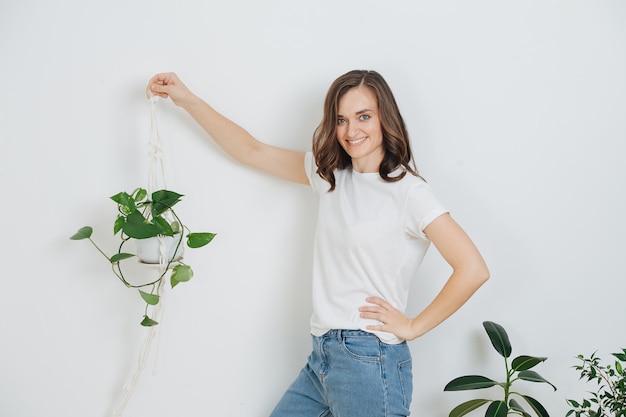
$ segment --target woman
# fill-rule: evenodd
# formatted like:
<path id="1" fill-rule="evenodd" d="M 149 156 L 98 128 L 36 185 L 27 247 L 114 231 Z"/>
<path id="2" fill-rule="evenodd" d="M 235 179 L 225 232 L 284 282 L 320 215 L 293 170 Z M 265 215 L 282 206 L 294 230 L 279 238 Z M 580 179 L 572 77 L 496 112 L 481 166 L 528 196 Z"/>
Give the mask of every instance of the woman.
<path id="1" fill-rule="evenodd" d="M 325 101 L 323 119 L 313 135 L 312 152 L 300 152 L 282 149 L 259 142 L 239 126 L 223 116 L 189 90 L 174 73 L 157 74 L 149 82 L 148 89 L 152 94 L 167 98 L 186 110 L 226 152 L 238 161 L 287 180 L 309 185 L 321 196 L 315 240 L 313 270 L 313 313 L 311 319 L 313 350 L 306 365 L 275 408 L 271 417 L 299 416 L 371 417 L 408 416 L 412 394 L 411 356 L 406 342 L 421 336 L 438 325 L 461 307 L 488 278 L 488 270 L 482 257 L 471 240 L 432 193 L 431 189 L 415 170 L 407 130 L 389 86 L 377 72 L 355 70 L 342 75 L 331 85 Z M 431 242 L 452 268 L 452 274 L 434 300 L 414 318 L 407 317 L 403 312 L 406 306 L 410 284 Z"/>

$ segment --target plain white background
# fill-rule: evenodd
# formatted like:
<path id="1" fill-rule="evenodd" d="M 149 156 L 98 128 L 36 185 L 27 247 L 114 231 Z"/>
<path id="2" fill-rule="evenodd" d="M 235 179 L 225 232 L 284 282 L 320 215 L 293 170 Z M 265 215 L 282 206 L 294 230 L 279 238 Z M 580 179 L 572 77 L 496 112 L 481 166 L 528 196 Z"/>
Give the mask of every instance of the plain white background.
<path id="1" fill-rule="evenodd" d="M 146 330 L 138 325 L 144 310 L 139 296 L 115 279 L 105 261 L 88 243 L 68 240 L 80 226 L 93 225 L 96 239 L 109 252 L 116 250 L 111 231 L 115 208 L 109 195 L 147 185 L 149 105 L 143 94 L 148 79 L 156 72 L 175 70 L 194 91 L 265 142 L 298 150 L 309 150 L 312 131 L 320 120 L 324 94 L 334 78 L 353 68 L 377 69 L 394 89 L 411 134 L 418 168 L 482 251 L 493 277 L 456 315 L 424 337 L 412 342 L 414 380 L 413 416 L 443 416 L 464 399 L 498 395 L 497 391 L 452 393 L 442 391 L 453 377 L 475 373 L 502 380 L 503 364 L 480 325 L 485 319 L 501 323 L 509 333 L 514 353 L 549 357 L 536 370 L 560 389 L 554 393 L 547 384 L 520 383 L 517 389 L 542 401 L 554 417 L 566 414 L 565 398 L 580 398 L 588 387 L 578 383 L 574 356 L 598 350 L 603 358 L 625 345 L 624 273 L 626 116 L 626 3 L 619 1 L 550 0 L 518 1 L 251 1 L 1 1 L 0 6 L 0 160 L 3 280 L 0 296 L 0 416 L 110 417 L 134 368 Z M 305 187 L 289 184 L 236 165 L 182 111 L 166 100 L 157 104 L 169 187 L 185 195 L 180 211 L 192 229 L 219 233 L 211 245 L 186 254 L 196 274 L 192 281 L 168 291 L 158 339 L 124 416 L 267 416 L 309 354 L 310 277 L 312 237 L 316 219 L 316 196 Z M 432 249 L 415 281 L 408 312 L 416 315 L 441 287 L 450 271 Z"/>

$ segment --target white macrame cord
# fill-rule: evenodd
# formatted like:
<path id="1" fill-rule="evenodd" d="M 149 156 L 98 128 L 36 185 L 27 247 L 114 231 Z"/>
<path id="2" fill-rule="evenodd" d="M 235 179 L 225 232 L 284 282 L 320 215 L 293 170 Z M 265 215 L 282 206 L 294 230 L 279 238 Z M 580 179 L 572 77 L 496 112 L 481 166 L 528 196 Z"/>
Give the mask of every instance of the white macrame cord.
<path id="1" fill-rule="evenodd" d="M 156 104 L 159 98 L 153 95 L 150 100 L 151 108 L 151 120 L 148 147 L 149 164 L 148 169 L 148 195 L 159 189 L 167 189 L 163 161 L 163 150 L 158 131 L 156 116 Z M 120 401 L 113 414 L 114 417 L 122 417 L 125 409 L 136 388 L 148 360 L 153 343 L 156 339 L 157 351 L 154 360 L 152 375 L 156 374 L 156 367 L 159 350 L 159 326 L 150 326 L 147 331 L 141 347 L 135 370 L 123 388 Z M 159 261 L 158 270 L 159 276 L 164 274 L 168 266 L 167 247 L 163 236 L 158 236 L 159 244 Z M 163 314 L 163 309 L 166 285 L 157 285 L 157 292 L 160 302 L 152 309 L 152 317 L 159 322 Z"/>

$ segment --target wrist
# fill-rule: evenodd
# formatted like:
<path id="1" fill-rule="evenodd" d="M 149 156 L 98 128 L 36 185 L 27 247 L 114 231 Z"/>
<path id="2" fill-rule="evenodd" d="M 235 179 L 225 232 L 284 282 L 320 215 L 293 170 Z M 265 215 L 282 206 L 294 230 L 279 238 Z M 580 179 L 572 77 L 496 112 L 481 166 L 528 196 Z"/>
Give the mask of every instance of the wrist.
<path id="1" fill-rule="evenodd" d="M 418 338 L 424 335 L 427 331 L 423 324 L 419 319 L 420 318 L 416 317 L 412 319 L 411 318 L 410 325 L 412 338 L 411 340 L 417 339 Z"/>

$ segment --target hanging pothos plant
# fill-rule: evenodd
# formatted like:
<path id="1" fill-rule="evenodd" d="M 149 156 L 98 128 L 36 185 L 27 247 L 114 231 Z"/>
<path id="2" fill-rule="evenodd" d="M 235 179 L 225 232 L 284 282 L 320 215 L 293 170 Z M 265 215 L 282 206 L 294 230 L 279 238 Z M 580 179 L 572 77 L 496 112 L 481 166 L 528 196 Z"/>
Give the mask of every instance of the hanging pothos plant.
<path id="1" fill-rule="evenodd" d="M 170 284 L 172 288 L 180 283 L 189 281 L 193 275 L 193 269 L 182 261 L 183 239 L 189 248 L 198 248 L 206 245 L 214 239 L 216 233 L 191 233 L 181 220 L 173 208 L 180 200 L 183 195 L 164 189 L 153 192 L 150 197 L 145 189 L 138 188 L 130 194 L 123 191 L 110 197 L 117 205 L 118 212 L 113 227 L 113 235 L 119 235 L 121 241 L 117 252 L 110 257 L 92 239 L 93 228 L 89 226 L 82 227 L 69 239 L 76 240 L 88 239 L 93 245 L 110 263 L 113 272 L 126 287 L 137 289 L 146 305 L 141 326 L 157 326 L 157 321 L 149 317 L 148 308 L 160 302 L 159 290 L 169 270 L 170 272 Z M 122 261 L 137 256 L 145 263 L 162 263 L 158 278 L 143 284 L 131 284 L 123 274 Z M 138 247 L 149 240 L 156 241 L 153 246 L 158 252 L 148 260 L 142 253 L 135 254 L 122 251 L 125 245 L 130 239 L 135 239 Z M 171 248 L 166 248 L 168 241 Z"/>

